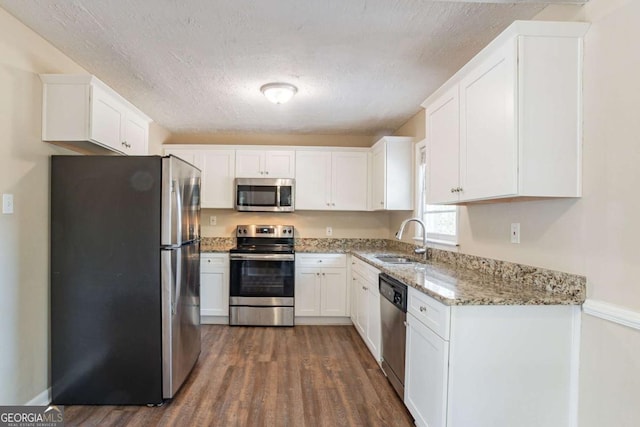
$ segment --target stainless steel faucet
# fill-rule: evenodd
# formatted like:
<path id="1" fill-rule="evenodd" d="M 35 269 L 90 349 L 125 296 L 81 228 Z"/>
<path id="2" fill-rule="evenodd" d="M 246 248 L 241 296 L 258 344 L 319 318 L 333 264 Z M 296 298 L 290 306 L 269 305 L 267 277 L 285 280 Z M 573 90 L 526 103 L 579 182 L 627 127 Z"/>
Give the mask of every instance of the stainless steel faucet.
<path id="1" fill-rule="evenodd" d="M 421 219 L 417 218 L 409 218 L 402 222 L 398 231 L 395 235 L 396 239 L 401 240 L 404 230 L 406 226 L 409 222 L 415 222 L 421 225 L 422 229 L 422 248 L 414 248 L 414 253 L 419 254 L 424 254 L 425 261 L 427 258 L 426 233 L 426 228 L 424 223 Z"/>

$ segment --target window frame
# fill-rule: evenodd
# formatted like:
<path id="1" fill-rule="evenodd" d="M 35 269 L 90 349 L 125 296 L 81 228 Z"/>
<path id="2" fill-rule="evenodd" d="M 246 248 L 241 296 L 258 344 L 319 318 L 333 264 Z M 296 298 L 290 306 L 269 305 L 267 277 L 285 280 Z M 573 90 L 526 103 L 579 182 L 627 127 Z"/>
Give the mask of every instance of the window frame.
<path id="1" fill-rule="evenodd" d="M 459 236 L 459 206 L 455 205 L 429 205 L 423 202 L 423 197 L 426 197 L 428 173 L 427 172 L 428 164 L 426 148 L 427 148 L 427 140 L 425 139 L 415 144 L 415 166 L 414 164 L 415 175 L 414 216 L 421 219 L 426 224 L 425 217 L 428 213 L 428 206 L 448 206 L 452 207 L 443 212 L 455 212 L 455 235 L 449 235 L 427 231 L 427 243 L 445 246 L 449 248 L 459 246 L 458 240 Z M 422 232 L 421 227 L 414 227 L 415 233 L 413 240 L 422 242 Z M 422 150 L 425 156 L 425 167 L 423 180 L 421 178 Z"/>

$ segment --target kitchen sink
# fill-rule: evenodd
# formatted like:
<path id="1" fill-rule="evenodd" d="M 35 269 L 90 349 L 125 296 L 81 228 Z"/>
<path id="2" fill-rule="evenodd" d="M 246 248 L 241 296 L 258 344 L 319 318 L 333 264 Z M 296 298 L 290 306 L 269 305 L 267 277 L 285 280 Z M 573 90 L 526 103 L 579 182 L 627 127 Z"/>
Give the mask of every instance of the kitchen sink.
<path id="1" fill-rule="evenodd" d="M 380 261 L 382 262 L 396 264 L 409 264 L 415 262 L 410 259 L 403 257 L 388 255 L 376 255 L 375 258 Z"/>

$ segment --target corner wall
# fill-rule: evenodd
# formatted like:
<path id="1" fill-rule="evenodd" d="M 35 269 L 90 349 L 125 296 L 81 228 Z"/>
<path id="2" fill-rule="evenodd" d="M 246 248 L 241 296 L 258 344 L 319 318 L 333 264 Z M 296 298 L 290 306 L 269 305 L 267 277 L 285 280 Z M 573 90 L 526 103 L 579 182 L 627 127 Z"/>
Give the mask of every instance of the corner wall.
<path id="1" fill-rule="evenodd" d="M 14 194 L 15 214 L 0 214 L 0 405 L 48 403 L 49 371 L 49 156 L 56 154 L 75 154 L 70 151 L 41 141 L 42 84 L 38 73 L 88 73 L 84 69 L 6 12 L 0 9 L 0 193 Z M 159 145 L 152 134 L 150 148 Z M 160 127 L 158 134 L 164 133 Z"/>

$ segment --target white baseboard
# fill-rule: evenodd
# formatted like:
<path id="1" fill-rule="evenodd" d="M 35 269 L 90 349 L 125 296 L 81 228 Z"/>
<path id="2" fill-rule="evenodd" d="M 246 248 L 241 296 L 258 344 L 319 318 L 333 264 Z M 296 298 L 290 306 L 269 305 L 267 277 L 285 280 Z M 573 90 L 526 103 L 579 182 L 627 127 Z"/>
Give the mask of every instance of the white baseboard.
<path id="1" fill-rule="evenodd" d="M 49 388 L 43 391 L 25 404 L 25 406 L 48 406 L 51 401 L 51 388 Z"/>
<path id="2" fill-rule="evenodd" d="M 351 317 L 308 317 L 295 317 L 295 325 L 352 325 Z"/>
<path id="3" fill-rule="evenodd" d="M 229 323 L 229 317 L 227 316 L 201 316 L 201 324 L 224 324 L 228 325 Z"/>
<path id="4" fill-rule="evenodd" d="M 632 328 L 640 331 L 640 313 L 617 305 L 602 301 L 591 299 L 587 299 L 583 305 L 583 309 L 584 313 Z"/>

